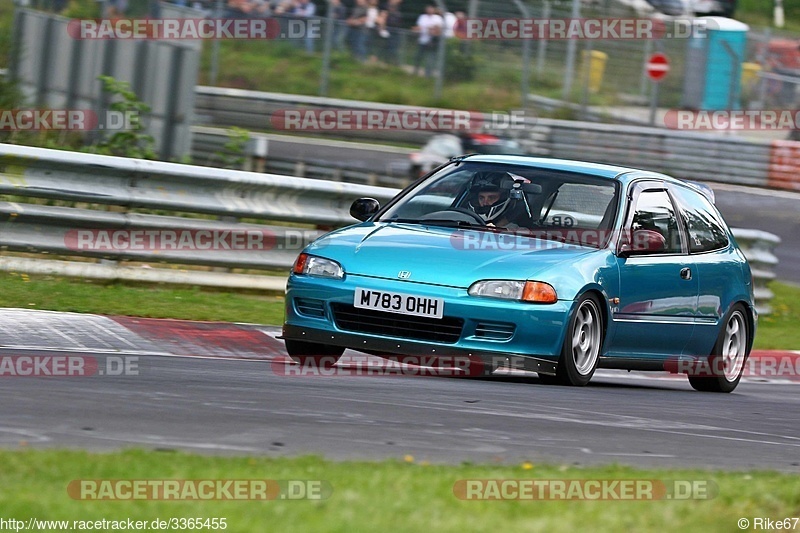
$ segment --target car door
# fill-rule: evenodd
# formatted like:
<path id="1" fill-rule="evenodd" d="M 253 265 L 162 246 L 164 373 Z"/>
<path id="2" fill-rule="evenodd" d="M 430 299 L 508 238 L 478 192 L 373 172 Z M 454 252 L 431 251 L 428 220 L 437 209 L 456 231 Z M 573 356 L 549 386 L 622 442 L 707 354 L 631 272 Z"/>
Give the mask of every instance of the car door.
<path id="1" fill-rule="evenodd" d="M 612 317 L 615 327 L 609 353 L 632 358 L 648 359 L 675 356 L 682 353 L 693 332 L 698 298 L 698 283 L 694 273 L 694 266 L 689 256 L 679 213 L 665 183 L 658 181 L 632 183 L 629 195 L 629 205 L 621 232 L 623 236 L 660 235 L 663 239 L 658 246 L 626 254 L 618 247 L 617 259 L 620 278 L 619 303 L 612 307 Z"/>
<path id="2" fill-rule="evenodd" d="M 743 279 L 741 257 L 728 238 L 724 222 L 709 200 L 699 192 L 684 186 L 672 185 L 670 191 L 677 204 L 686 229 L 688 247 L 694 266 L 698 283 L 698 306 L 694 332 L 685 353 L 696 355 L 706 355 L 710 353 L 717 338 L 721 320 L 736 295 L 736 291 L 750 280 Z"/>

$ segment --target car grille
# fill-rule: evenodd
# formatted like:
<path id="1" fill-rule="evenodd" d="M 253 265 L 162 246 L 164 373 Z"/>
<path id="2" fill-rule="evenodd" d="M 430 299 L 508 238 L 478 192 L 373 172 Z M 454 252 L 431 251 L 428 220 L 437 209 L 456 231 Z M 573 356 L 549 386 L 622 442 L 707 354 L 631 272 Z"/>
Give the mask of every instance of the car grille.
<path id="1" fill-rule="evenodd" d="M 335 322 L 338 328 L 343 330 L 444 343 L 456 343 L 460 338 L 464 323 L 463 319 L 452 317 L 444 317 L 440 319 L 390 313 L 357 308 L 352 305 L 333 303 L 332 308 Z"/>
<path id="2" fill-rule="evenodd" d="M 489 340 L 508 340 L 513 336 L 515 329 L 515 325 L 511 323 L 489 323 L 483 322 L 476 325 L 475 336 L 481 338 Z"/>
<path id="3" fill-rule="evenodd" d="M 325 316 L 324 300 L 301 298 L 295 298 L 295 307 L 298 313 L 308 316 L 322 318 L 326 317 Z"/>

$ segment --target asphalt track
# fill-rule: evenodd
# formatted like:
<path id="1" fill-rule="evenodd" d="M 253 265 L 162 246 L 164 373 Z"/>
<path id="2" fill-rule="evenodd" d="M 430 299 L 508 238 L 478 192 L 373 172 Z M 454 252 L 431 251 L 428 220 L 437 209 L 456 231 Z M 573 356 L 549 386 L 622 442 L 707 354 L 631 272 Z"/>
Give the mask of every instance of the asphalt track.
<path id="1" fill-rule="evenodd" d="M 340 375 L 327 377 L 287 375 L 282 346 L 273 328 L 99 317 L 0 309 L 0 361 L 14 355 L 75 354 L 96 361 L 100 371 L 89 377 L 1 377 L 0 446 L 59 447 L 108 450 L 134 446 L 162 450 L 180 449 L 204 453 L 290 455 L 313 453 L 334 459 L 364 459 L 401 458 L 410 453 L 416 460 L 448 463 L 542 461 L 579 465 L 614 463 L 648 466 L 738 469 L 765 468 L 800 473 L 800 388 L 791 382 L 748 378 L 730 395 L 693 392 L 684 377 L 601 371 L 586 389 L 540 385 L 534 374 L 476 379 L 385 375 L 348 375 L 347 368 L 361 361 L 382 362 L 351 353 Z M 100 375 L 110 359 L 126 359 L 137 367 L 127 375 Z"/>

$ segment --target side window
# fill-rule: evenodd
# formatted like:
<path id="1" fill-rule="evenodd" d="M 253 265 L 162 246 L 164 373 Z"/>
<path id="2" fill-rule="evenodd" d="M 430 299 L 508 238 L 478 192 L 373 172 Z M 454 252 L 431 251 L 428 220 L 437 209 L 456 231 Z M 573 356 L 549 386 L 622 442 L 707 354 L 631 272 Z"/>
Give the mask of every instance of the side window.
<path id="1" fill-rule="evenodd" d="M 685 221 L 687 233 L 689 237 L 689 253 L 698 253 L 721 249 L 728 246 L 728 238 L 724 227 L 724 223 L 720 221 L 711 203 L 702 194 L 680 187 L 674 187 L 674 192 L 681 209 L 682 214 Z"/>
<path id="2" fill-rule="evenodd" d="M 665 190 L 646 190 L 639 194 L 635 208 L 631 230 L 648 230 L 654 238 L 658 238 L 658 233 L 664 240 L 664 247 L 661 253 L 682 253 L 682 241 L 675 210 L 669 196 Z"/>

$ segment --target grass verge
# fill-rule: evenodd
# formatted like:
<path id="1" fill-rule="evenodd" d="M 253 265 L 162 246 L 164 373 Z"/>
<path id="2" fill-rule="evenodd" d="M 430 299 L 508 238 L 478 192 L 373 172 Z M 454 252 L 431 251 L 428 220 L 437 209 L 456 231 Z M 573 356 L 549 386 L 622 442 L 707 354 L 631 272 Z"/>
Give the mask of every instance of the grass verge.
<path id="1" fill-rule="evenodd" d="M 29 276 L 25 274 L 1 272 L 0 277 L 0 307 L 9 307 L 71 312 L 209 321 L 241 322 L 265 324 L 281 324 L 283 316 L 283 298 L 279 296 L 242 293 L 192 287 L 181 287 L 154 285 L 146 286 L 134 286 L 117 283 L 105 283 L 48 276 Z"/>
<path id="2" fill-rule="evenodd" d="M 774 519 L 797 515 L 800 508 L 800 477 L 769 472 L 714 472 L 695 469 L 640 469 L 618 466 L 582 468 L 527 463 L 511 466 L 473 465 L 446 466 L 417 463 L 411 459 L 376 462 L 332 462 L 313 457 L 283 458 L 214 457 L 135 450 L 96 455 L 80 451 L 26 451 L 0 451 L 2 491 L 0 502 L 4 519 L 93 520 L 167 520 L 171 518 L 225 518 L 229 532 L 274 531 L 578 531 L 590 524 L 593 531 L 714 531 L 736 531 L 739 518 L 769 517 Z M 93 501 L 71 499 L 66 490 L 71 480 L 151 480 L 155 479 L 232 480 L 247 479 L 323 481 L 332 490 L 329 498 L 322 500 L 220 501 Z M 711 488 L 711 499 L 640 501 L 467 501 L 458 499 L 452 490 L 456 481 L 469 479 L 620 479 L 701 481 Z"/>
<path id="3" fill-rule="evenodd" d="M 775 296 L 771 303 L 773 311 L 770 315 L 766 315 L 759 317 L 758 329 L 755 341 L 755 347 L 761 349 L 779 349 L 800 350 L 800 312 L 800 286 L 774 282 L 769 285 Z"/>
<path id="4" fill-rule="evenodd" d="M 11 307 L 72 312 L 195 320 L 241 322 L 280 325 L 283 317 L 283 297 L 203 289 L 195 287 L 179 288 L 168 286 L 132 286 L 116 283 L 103 283 L 46 276 L 31 276 L 15 273 L 0 273 L 0 307 Z M 800 349 L 800 286 L 776 282 L 769 285 L 775 295 L 772 314 L 760 317 L 755 344 L 756 349 Z"/>

